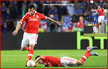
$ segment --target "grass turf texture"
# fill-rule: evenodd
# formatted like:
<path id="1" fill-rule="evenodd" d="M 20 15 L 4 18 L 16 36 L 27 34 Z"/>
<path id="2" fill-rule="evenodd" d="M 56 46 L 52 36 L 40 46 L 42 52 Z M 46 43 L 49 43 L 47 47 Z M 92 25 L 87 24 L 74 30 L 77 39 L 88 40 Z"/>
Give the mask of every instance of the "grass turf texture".
<path id="1" fill-rule="evenodd" d="M 27 59 L 28 55 L 27 57 L 28 53 L 28 51 L 13 50 L 2 50 L 1 53 L 1 68 L 28 68 L 26 67 L 25 67 L 25 63 Z M 35 50 L 34 53 L 34 55 L 32 59 L 34 60 L 36 55 L 45 55 L 59 57 L 59 58 L 65 56 L 71 57 L 76 59 L 80 59 L 84 54 L 86 51 L 87 50 Z M 70 68 L 107 68 L 107 50 L 93 50 L 92 52 L 94 51 L 99 53 L 99 56 L 92 56 L 88 58 L 83 66 L 77 67 L 67 67 Z M 38 64 L 38 67 L 36 68 L 53 68 L 51 67 L 43 67 L 43 65 Z M 52 67 L 55 68 L 65 68 L 63 67 Z"/>
<path id="2" fill-rule="evenodd" d="M 97 34 L 87 33 L 89 34 L 84 34 L 85 37 L 107 37 L 107 34 Z"/>

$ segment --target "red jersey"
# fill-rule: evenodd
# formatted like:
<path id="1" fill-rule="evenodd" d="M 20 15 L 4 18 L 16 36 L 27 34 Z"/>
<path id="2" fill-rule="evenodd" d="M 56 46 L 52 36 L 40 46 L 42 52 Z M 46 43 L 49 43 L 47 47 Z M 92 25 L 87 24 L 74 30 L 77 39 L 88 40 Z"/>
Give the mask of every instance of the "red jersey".
<path id="1" fill-rule="evenodd" d="M 97 9 L 97 12 L 99 12 L 99 16 L 104 16 L 104 9 Z"/>
<path id="2" fill-rule="evenodd" d="M 20 21 L 21 24 L 24 23 L 24 20 L 26 24 L 25 27 L 25 32 L 28 33 L 34 33 L 38 34 L 39 26 L 40 21 L 41 19 L 45 19 L 46 17 L 40 13 L 39 13 L 35 11 L 35 14 L 33 16 L 31 15 L 27 12 L 25 15 Z"/>
<path id="3" fill-rule="evenodd" d="M 52 66 L 56 67 L 60 67 L 61 66 L 60 59 L 61 58 L 57 58 L 52 56 L 43 56 L 44 59 L 43 59 L 45 67 L 46 65 L 47 67 L 49 62 Z"/>
<path id="4" fill-rule="evenodd" d="M 84 28 L 84 23 L 82 22 L 77 22 L 77 24 L 76 28 Z"/>

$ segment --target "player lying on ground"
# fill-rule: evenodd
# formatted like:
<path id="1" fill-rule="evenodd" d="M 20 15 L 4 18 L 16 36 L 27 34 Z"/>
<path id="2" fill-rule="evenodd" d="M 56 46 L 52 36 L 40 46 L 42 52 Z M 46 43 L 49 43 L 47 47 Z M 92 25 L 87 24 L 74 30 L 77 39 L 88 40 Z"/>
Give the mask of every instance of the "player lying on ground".
<path id="1" fill-rule="evenodd" d="M 63 57 L 59 58 L 51 56 L 37 56 L 35 59 L 35 63 L 43 64 L 44 66 L 49 67 L 66 67 L 79 66 L 83 65 L 87 58 L 94 55 L 94 56 L 98 56 L 99 55 L 95 52 L 91 52 L 92 50 L 98 48 L 96 47 L 87 47 L 87 50 L 85 54 L 83 54 L 85 55 L 81 57 L 80 60 L 75 59 L 73 58 L 67 57 Z M 37 66 L 37 65 L 36 64 L 36 66 Z"/>
<path id="2" fill-rule="evenodd" d="M 13 35 L 16 35 L 18 32 L 22 24 L 26 23 L 25 28 L 25 32 L 24 32 L 22 41 L 21 46 L 21 50 L 29 50 L 28 56 L 28 60 L 32 60 L 31 59 L 33 55 L 34 50 L 33 50 L 36 43 L 37 45 L 38 32 L 40 20 L 43 19 L 49 20 L 58 24 L 58 23 L 62 23 L 58 21 L 56 21 L 46 16 L 42 15 L 42 14 L 37 12 L 36 10 L 35 12 L 35 6 L 33 5 L 29 5 L 28 7 L 28 11 L 25 15 L 20 21 L 15 30 L 13 33 Z M 29 46 L 30 47 L 27 46 L 28 44 Z"/>

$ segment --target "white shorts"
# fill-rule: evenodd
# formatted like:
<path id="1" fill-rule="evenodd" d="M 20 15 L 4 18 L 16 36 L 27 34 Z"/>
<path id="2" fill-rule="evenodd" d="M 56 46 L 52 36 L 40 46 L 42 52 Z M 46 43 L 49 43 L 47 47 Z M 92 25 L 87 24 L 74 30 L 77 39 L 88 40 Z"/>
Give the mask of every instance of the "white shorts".
<path id="1" fill-rule="evenodd" d="M 68 57 L 61 57 L 61 66 L 66 67 L 76 67 L 77 66 L 76 62 L 78 61 L 76 59 Z"/>
<path id="2" fill-rule="evenodd" d="M 21 46 L 21 48 L 23 48 L 27 46 L 28 45 L 33 44 L 33 45 L 37 44 L 37 42 L 38 34 L 32 33 L 28 33 L 24 32 L 22 41 Z"/>
<path id="3" fill-rule="evenodd" d="M 98 18 L 98 22 L 99 22 L 103 23 L 104 21 L 104 16 L 99 16 Z"/>

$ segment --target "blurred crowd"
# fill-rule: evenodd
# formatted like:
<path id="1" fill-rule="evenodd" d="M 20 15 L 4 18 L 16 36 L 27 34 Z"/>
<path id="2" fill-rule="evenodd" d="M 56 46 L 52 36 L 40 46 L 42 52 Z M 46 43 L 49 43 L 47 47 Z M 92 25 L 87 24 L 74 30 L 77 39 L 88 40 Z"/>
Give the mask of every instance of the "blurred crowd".
<path id="1" fill-rule="evenodd" d="M 60 21 L 62 21 L 64 23 L 63 26 L 60 26 L 54 23 L 49 21 L 41 20 L 40 27 L 39 31 L 48 32 L 60 32 L 64 31 L 62 29 L 62 27 L 72 27 L 73 24 L 71 23 L 77 22 L 79 20 L 79 16 L 83 15 L 83 2 L 81 1 L 70 1 L 72 2 L 66 1 L 2 1 L 1 4 L 1 28 L 2 32 L 10 32 L 8 31 L 12 32 L 15 28 L 18 22 L 25 14 L 28 10 L 27 11 L 27 6 L 30 4 L 34 4 L 36 8 L 36 12 L 37 11 L 45 15 L 46 16 L 50 17 L 55 20 Z M 55 5 L 49 5 L 51 4 L 57 4 Z M 61 5 L 63 4 L 69 4 L 67 5 Z M 43 5 L 45 4 L 50 4 L 48 5 Z M 67 22 L 64 22 L 65 21 Z"/>
<path id="2" fill-rule="evenodd" d="M 63 22 L 63 25 L 58 25 L 54 23 L 49 21 L 43 20 L 40 21 L 40 27 L 39 31 L 42 32 L 72 32 L 73 29 L 77 26 L 77 22 L 79 22 L 79 17 L 86 16 L 89 14 L 91 7 L 91 6 L 95 6 L 92 8 L 96 8 L 98 7 L 93 5 L 97 5 L 100 4 L 106 8 L 107 8 L 107 2 L 105 1 L 95 1 L 94 4 L 90 4 L 89 2 L 91 1 L 84 1 L 86 2 L 80 1 L 2 1 L 1 4 L 1 31 L 5 33 L 6 32 L 12 32 L 15 28 L 18 22 L 25 14 L 28 10 L 27 11 L 27 7 L 30 3 L 31 4 L 35 5 L 36 9 L 36 11 L 41 13 L 45 15 L 46 16 L 50 17 L 55 20 Z M 83 13 L 84 12 L 86 13 Z"/>

